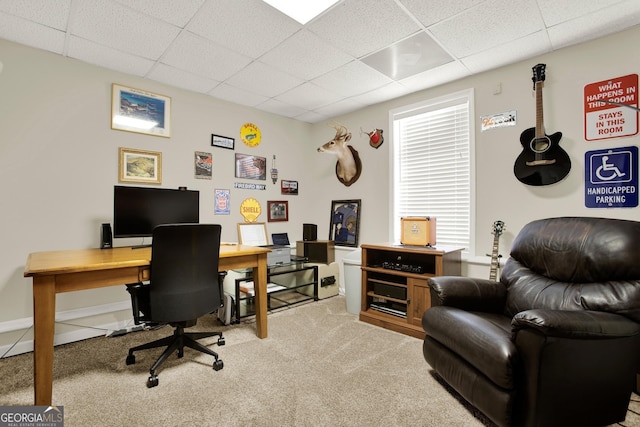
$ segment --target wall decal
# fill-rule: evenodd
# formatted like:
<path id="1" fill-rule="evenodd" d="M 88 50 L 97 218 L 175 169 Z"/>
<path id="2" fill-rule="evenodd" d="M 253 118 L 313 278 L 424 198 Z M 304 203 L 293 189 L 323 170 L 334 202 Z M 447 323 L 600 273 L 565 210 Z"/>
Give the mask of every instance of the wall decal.
<path id="1" fill-rule="evenodd" d="M 240 132 L 241 139 L 247 146 L 254 147 L 259 145 L 261 141 L 261 132 L 257 125 L 250 123 L 246 123 L 241 127 Z"/>

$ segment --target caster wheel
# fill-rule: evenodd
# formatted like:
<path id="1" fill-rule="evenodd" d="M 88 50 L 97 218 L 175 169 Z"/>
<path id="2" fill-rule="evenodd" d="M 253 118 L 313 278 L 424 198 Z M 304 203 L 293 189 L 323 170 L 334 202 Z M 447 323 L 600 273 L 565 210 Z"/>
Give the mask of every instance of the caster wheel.
<path id="1" fill-rule="evenodd" d="M 223 361 L 220 358 L 213 363 L 213 368 L 215 371 L 219 371 L 219 370 L 223 369 L 224 365 Z"/>
<path id="2" fill-rule="evenodd" d="M 177 356 L 178 358 L 182 358 L 184 355 L 184 351 L 182 350 L 178 350 L 177 352 Z"/>
<path id="3" fill-rule="evenodd" d="M 135 364 L 135 357 L 132 353 L 131 355 L 128 355 L 126 359 L 126 365 L 130 365 Z"/>
<path id="4" fill-rule="evenodd" d="M 225 339 L 224 337 L 220 337 L 217 342 L 218 346 L 224 346 L 226 342 L 225 343 Z"/>
<path id="5" fill-rule="evenodd" d="M 151 375 L 148 379 L 147 384 L 147 388 L 150 388 L 155 387 L 159 384 L 159 380 L 157 376 L 158 375 Z"/>

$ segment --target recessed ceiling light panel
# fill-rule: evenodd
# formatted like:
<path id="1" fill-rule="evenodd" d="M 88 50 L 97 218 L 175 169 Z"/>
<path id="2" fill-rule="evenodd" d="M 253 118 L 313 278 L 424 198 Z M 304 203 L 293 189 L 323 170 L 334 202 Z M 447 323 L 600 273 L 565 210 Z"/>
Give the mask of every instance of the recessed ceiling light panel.
<path id="1" fill-rule="evenodd" d="M 341 0 L 314 0 L 310 1 L 298 0 L 262 0 L 266 3 L 288 16 L 302 24 L 305 24 Z"/>

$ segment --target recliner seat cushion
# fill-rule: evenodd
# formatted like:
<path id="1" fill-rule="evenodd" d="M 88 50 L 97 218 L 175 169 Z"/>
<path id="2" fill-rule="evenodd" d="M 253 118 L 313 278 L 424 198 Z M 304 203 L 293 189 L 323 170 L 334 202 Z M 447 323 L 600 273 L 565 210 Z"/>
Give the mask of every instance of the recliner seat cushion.
<path id="1" fill-rule="evenodd" d="M 465 360 L 499 387 L 510 390 L 514 388 L 514 364 L 518 360 L 516 347 L 511 339 L 511 332 L 510 319 L 500 314 L 491 313 L 471 312 L 452 307 L 437 306 L 431 308 L 424 313 L 422 323 L 426 334 Z"/>

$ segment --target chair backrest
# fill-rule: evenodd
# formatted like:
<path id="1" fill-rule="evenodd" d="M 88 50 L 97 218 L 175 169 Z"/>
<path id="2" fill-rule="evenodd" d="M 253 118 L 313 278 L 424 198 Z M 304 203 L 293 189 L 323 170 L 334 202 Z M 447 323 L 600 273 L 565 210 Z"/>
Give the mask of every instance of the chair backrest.
<path id="1" fill-rule="evenodd" d="M 153 232 L 150 283 L 150 316 L 153 321 L 166 322 L 175 322 L 190 321 L 218 309 L 222 304 L 222 297 L 218 277 L 218 272 L 221 226 L 212 224 L 169 224 L 156 227 Z"/>
<path id="2" fill-rule="evenodd" d="M 538 220 L 527 224 L 514 240 L 509 258 L 502 272 L 501 281 L 508 286 L 507 313 L 513 315 L 520 311 L 535 308 L 570 310 L 587 309 L 620 313 L 640 322 L 640 222 L 624 220 L 586 217 L 563 217 Z"/>

